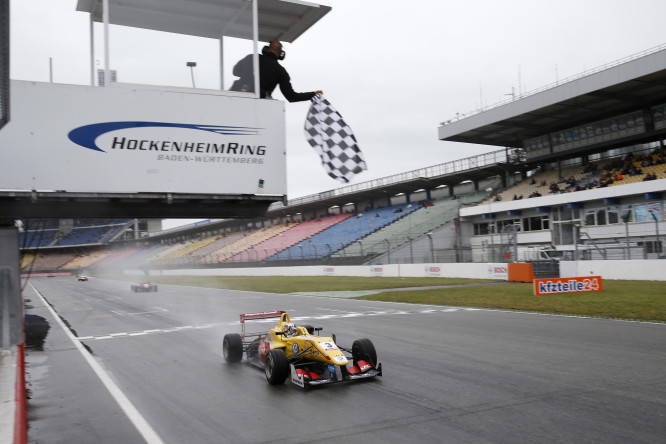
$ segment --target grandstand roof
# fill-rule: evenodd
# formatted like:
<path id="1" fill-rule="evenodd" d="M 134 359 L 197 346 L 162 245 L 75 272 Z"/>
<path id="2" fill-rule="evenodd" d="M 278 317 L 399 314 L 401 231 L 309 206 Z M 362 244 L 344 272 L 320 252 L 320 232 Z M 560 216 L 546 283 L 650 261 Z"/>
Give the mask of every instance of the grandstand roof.
<path id="1" fill-rule="evenodd" d="M 647 51 L 584 73 L 572 79 L 566 79 L 558 84 L 545 87 L 467 117 L 453 119 L 443 123 L 438 129 L 439 140 L 518 148 L 523 147 L 524 140 L 631 111 L 643 109 L 666 102 L 666 44 Z M 645 134 L 636 135 L 637 139 L 651 135 Z"/>
<path id="2" fill-rule="evenodd" d="M 217 39 L 223 36 L 247 39 L 252 39 L 252 11 L 251 2 L 243 0 L 109 0 L 109 20 L 111 24 Z M 307 2 L 292 0 L 261 0 L 258 4 L 258 38 L 261 42 L 276 39 L 291 43 L 330 11 L 330 7 Z M 92 21 L 103 22 L 102 0 L 78 0 L 77 11 L 90 12 Z"/>

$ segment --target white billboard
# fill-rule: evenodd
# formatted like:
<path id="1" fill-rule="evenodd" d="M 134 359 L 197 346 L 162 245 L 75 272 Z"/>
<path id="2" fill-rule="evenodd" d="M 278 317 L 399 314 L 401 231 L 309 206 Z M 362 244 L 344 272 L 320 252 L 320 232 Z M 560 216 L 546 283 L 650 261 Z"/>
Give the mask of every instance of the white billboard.
<path id="1" fill-rule="evenodd" d="M 280 101 L 226 96 L 214 91 L 184 91 L 122 86 L 97 87 L 18 81 L 12 81 L 12 119 L 0 133 L 0 190 L 53 190 L 70 192 L 123 193 L 145 192 L 226 195 L 286 195 L 285 104 Z"/>

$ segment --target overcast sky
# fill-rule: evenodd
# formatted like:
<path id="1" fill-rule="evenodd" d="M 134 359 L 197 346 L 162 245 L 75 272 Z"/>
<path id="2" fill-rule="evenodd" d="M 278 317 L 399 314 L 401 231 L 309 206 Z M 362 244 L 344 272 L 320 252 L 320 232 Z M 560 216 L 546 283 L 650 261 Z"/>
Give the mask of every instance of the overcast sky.
<path id="1" fill-rule="evenodd" d="M 295 42 L 283 45 L 288 55 L 282 63 L 290 73 L 295 91 L 324 90 L 325 96 L 337 108 L 354 131 L 369 168 L 354 178 L 353 184 L 488 152 L 498 148 L 438 141 L 436 132 L 439 122 L 506 99 L 604 65 L 666 43 L 666 2 L 658 0 L 562 0 L 555 2 L 528 0 L 490 0 L 401 2 L 390 0 L 322 0 L 334 9 Z M 49 56 L 53 61 L 53 82 L 89 84 L 88 14 L 75 11 L 76 0 L 11 0 L 11 75 L 14 79 L 49 81 Z M 217 42 L 159 33 L 159 42 L 147 49 L 138 43 L 150 40 L 140 31 L 119 30 L 115 46 L 112 39 L 112 69 L 118 69 L 119 81 L 191 86 L 191 74 L 184 61 L 196 61 L 195 78 L 197 87 L 219 88 Z M 317 156 L 303 136 L 303 124 L 310 102 L 287 104 L 288 198 L 295 198 L 343 186 L 325 173 Z M 238 48 L 228 44 L 230 60 L 246 53 L 246 47 Z M 273 97 L 283 99 L 278 91 Z M 97 58 L 102 59 L 100 45 Z"/>

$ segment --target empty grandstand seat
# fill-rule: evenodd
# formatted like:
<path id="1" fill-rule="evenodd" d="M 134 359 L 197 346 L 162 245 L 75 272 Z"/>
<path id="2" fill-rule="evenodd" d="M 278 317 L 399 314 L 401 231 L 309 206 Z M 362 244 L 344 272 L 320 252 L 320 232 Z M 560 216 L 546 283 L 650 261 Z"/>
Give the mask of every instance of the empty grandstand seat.
<path id="1" fill-rule="evenodd" d="M 360 238 L 387 225 L 417 209 L 415 205 L 405 204 L 401 204 L 370 210 L 348 218 L 315 235 L 303 240 L 297 244 L 270 257 L 269 260 L 308 259 L 324 257 L 332 254 Z"/>

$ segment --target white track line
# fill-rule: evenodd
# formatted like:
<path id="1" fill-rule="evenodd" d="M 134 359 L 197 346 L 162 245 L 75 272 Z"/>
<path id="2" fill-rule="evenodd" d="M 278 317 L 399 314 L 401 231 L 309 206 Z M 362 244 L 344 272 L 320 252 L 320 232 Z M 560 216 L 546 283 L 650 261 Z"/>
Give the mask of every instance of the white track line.
<path id="1" fill-rule="evenodd" d="M 44 305 L 51 313 L 68 337 L 70 339 L 110 393 L 147 443 L 152 444 L 164 444 L 160 437 L 139 412 L 121 390 L 102 368 L 87 350 L 83 346 L 81 342 L 74 336 L 58 315 L 46 301 L 40 292 L 29 282 L 32 288 L 42 301 Z"/>

